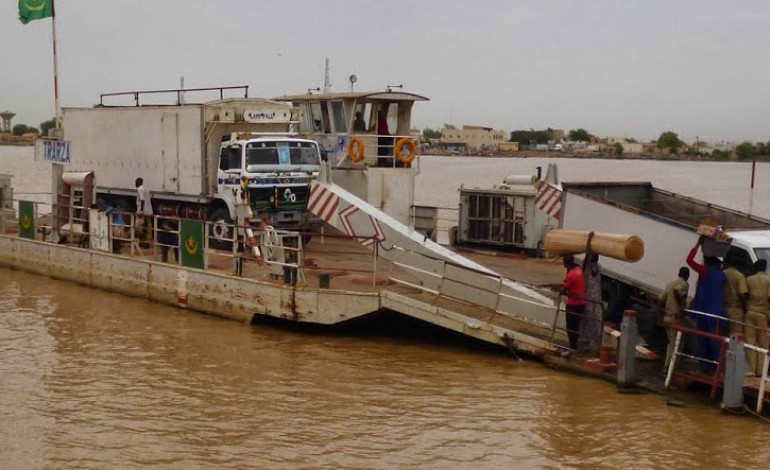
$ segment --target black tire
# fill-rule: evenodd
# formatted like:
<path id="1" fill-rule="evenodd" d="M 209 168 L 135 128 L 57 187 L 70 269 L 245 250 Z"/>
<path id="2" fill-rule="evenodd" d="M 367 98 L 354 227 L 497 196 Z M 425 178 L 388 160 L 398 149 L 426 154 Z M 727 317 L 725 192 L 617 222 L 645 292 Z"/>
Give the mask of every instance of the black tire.
<path id="1" fill-rule="evenodd" d="M 230 250 L 232 249 L 233 228 L 232 225 L 233 222 L 230 216 L 228 209 L 224 207 L 219 207 L 212 212 L 208 217 L 209 227 L 208 231 L 209 241 L 209 247 L 217 249 Z"/>

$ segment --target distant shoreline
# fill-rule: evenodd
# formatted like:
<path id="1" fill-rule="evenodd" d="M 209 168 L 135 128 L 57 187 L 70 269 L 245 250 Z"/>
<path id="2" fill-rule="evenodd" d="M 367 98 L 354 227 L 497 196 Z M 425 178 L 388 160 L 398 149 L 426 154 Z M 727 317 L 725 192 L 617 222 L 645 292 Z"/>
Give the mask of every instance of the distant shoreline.
<path id="1" fill-rule="evenodd" d="M 698 161 L 711 162 L 730 161 L 728 160 L 719 160 L 712 157 L 695 156 L 678 154 L 637 154 L 617 155 L 604 153 L 584 152 L 531 151 L 530 150 L 507 153 L 498 153 L 487 155 L 437 155 L 423 154 L 423 156 L 433 156 L 451 158 L 466 158 L 470 157 L 481 158 L 564 158 L 587 159 L 628 160 L 648 160 L 671 161 Z"/>
<path id="2" fill-rule="evenodd" d="M 9 134 L 0 134 L 0 146 L 34 146 L 35 140 L 28 137 L 8 135 Z"/>

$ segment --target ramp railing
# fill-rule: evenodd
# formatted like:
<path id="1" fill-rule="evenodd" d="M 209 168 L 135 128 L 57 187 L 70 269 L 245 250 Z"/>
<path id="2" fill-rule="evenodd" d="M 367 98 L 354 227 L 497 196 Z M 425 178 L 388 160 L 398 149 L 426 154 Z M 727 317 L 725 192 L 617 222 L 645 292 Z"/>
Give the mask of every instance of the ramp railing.
<path id="1" fill-rule="evenodd" d="M 557 330 L 565 331 L 564 327 L 558 328 L 554 326 L 561 317 L 558 315 L 559 305 L 541 303 L 515 295 L 515 291 L 509 287 L 513 281 L 503 277 L 475 270 L 443 259 L 435 258 L 394 246 L 389 253 L 391 264 L 390 280 L 395 283 L 485 309 L 516 320 L 524 322 L 538 330 L 540 338 L 549 344 L 562 348 L 556 341 L 565 339 L 562 334 L 555 338 Z M 536 286 L 527 286 L 532 289 L 539 290 Z"/>

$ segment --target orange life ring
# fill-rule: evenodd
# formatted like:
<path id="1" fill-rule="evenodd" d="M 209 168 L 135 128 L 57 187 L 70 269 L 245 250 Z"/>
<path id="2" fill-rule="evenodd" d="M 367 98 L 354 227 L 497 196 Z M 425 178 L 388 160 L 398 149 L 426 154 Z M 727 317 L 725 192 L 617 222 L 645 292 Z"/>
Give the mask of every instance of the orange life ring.
<path id="1" fill-rule="evenodd" d="M 411 138 L 405 137 L 397 141 L 395 146 L 394 151 L 396 157 L 400 162 L 404 164 L 408 164 L 412 162 L 416 155 L 417 149 L 417 145 Z M 403 145 L 409 145 L 409 154 L 405 156 L 402 155 Z"/>
<path id="2" fill-rule="evenodd" d="M 362 139 L 358 137 L 352 137 L 349 142 L 347 154 L 351 161 L 355 162 L 359 162 L 363 160 L 365 155 L 365 147 L 364 143 Z"/>

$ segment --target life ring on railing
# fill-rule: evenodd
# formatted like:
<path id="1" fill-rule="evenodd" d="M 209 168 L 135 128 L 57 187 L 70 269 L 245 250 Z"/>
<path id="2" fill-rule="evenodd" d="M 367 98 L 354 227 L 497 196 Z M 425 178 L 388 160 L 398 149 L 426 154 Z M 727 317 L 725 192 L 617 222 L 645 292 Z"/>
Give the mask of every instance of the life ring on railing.
<path id="1" fill-rule="evenodd" d="M 416 155 L 417 149 L 417 145 L 411 138 L 405 137 L 397 141 L 394 150 L 395 155 L 398 161 L 404 164 L 408 164 L 412 162 Z M 405 156 L 402 154 L 404 145 L 409 145 L 409 153 Z"/>
<path id="2" fill-rule="evenodd" d="M 351 161 L 356 163 L 362 161 L 365 155 L 365 147 L 364 143 L 362 139 L 358 137 L 352 137 L 349 142 L 347 154 Z"/>

